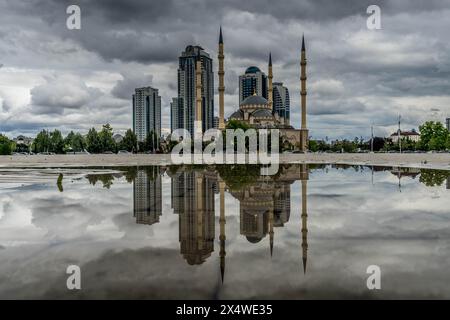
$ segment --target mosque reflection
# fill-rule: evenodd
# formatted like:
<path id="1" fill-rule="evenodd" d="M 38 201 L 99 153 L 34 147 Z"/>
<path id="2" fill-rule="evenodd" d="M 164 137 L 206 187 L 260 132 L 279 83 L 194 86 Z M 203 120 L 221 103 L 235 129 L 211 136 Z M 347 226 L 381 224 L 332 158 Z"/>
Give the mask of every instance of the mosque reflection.
<path id="1" fill-rule="evenodd" d="M 162 213 L 162 175 L 167 174 L 171 180 L 171 205 L 174 214 L 179 216 L 179 233 L 180 253 L 189 265 L 200 265 L 209 258 L 214 250 L 215 224 L 215 195 L 219 195 L 219 239 L 220 247 L 219 251 L 221 275 L 223 280 L 225 269 L 226 243 L 225 225 L 226 221 L 225 192 L 231 194 L 239 203 L 240 234 L 253 244 L 259 242 L 267 236 L 270 240 L 270 255 L 272 255 L 275 235 L 274 229 L 282 227 L 289 221 L 291 212 L 291 186 L 295 181 L 300 180 L 302 185 L 301 230 L 303 267 L 306 272 L 307 252 L 307 182 L 309 175 L 308 165 L 292 166 L 283 166 L 275 176 L 260 176 L 260 167 L 249 165 L 238 165 L 234 166 L 196 167 L 149 167 L 137 168 L 133 181 L 134 215 L 137 223 L 151 225 L 157 223 Z"/>
<path id="2" fill-rule="evenodd" d="M 294 206 L 301 208 L 300 217 L 299 225 L 299 255 L 301 255 L 304 273 L 306 273 L 308 248 L 308 221 L 307 190 L 310 171 L 327 170 L 331 167 L 337 169 L 372 172 L 372 184 L 374 173 L 381 171 L 387 171 L 398 178 L 398 191 L 402 192 L 402 180 L 419 178 L 419 181 L 429 187 L 445 185 L 449 188 L 450 175 L 449 171 L 390 167 L 382 167 L 316 164 L 316 165 L 300 164 L 296 165 L 282 165 L 275 176 L 260 176 L 260 167 L 255 165 L 189 166 L 155 166 L 116 168 L 124 174 L 87 175 L 90 184 L 102 183 L 104 188 L 110 188 L 114 179 L 124 176 L 127 181 L 133 184 L 133 214 L 137 224 L 153 225 L 159 222 L 163 211 L 163 198 L 166 202 L 168 195 L 162 194 L 162 182 L 164 175 L 169 176 L 171 183 L 170 204 L 174 214 L 178 215 L 180 253 L 189 265 L 199 265 L 205 262 L 214 252 L 216 226 L 215 221 L 216 213 L 219 217 L 219 249 L 220 269 L 223 282 L 225 270 L 226 244 L 226 226 L 227 212 L 225 205 L 225 192 L 236 199 L 239 205 L 239 221 L 240 235 L 246 238 L 249 245 L 260 243 L 264 238 L 269 237 L 268 252 L 272 257 L 277 228 L 282 228 L 291 218 L 291 186 L 296 180 L 301 182 L 300 196 L 301 206 Z M 215 196 L 219 196 L 219 207 L 216 211 Z"/>

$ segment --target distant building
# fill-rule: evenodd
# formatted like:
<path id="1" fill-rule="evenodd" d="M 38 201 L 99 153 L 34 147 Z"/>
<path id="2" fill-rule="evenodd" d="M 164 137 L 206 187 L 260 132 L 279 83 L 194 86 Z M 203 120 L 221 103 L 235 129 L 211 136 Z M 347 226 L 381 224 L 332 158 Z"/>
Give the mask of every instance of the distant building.
<path id="1" fill-rule="evenodd" d="M 410 131 L 401 131 L 400 135 L 401 137 L 401 139 L 406 139 L 405 138 L 415 142 L 418 142 L 420 139 L 420 134 L 415 131 L 416 130 L 412 130 Z M 398 132 L 396 132 L 392 134 L 391 135 L 389 138 L 393 143 L 398 143 Z"/>
<path id="2" fill-rule="evenodd" d="M 173 98 L 171 104 L 170 103 L 171 113 L 171 132 L 172 132 L 177 129 L 182 128 L 183 124 L 183 120 L 182 113 L 179 111 L 179 107 L 178 103 L 179 99 L 177 98 Z"/>
<path id="3" fill-rule="evenodd" d="M 449 130 L 450 132 L 450 118 L 446 118 L 446 124 L 447 130 Z"/>
<path id="4" fill-rule="evenodd" d="M 133 130 L 136 135 L 139 142 L 143 142 L 148 134 L 153 131 L 159 139 L 161 135 L 161 98 L 158 93 L 158 89 L 150 87 L 145 87 L 141 88 L 136 88 L 132 98 L 133 100 Z"/>
<path id="5" fill-rule="evenodd" d="M 219 128 L 219 117 L 214 117 L 213 126 L 216 130 L 217 129 Z"/>
<path id="6" fill-rule="evenodd" d="M 286 125 L 290 125 L 290 98 L 288 88 L 284 86 L 282 82 L 273 83 L 273 112 L 278 114 L 282 123 Z"/>
<path id="7" fill-rule="evenodd" d="M 178 105 L 176 113 L 180 124 L 180 128 L 187 129 L 193 136 L 194 130 L 194 122 L 196 118 L 196 62 L 200 58 L 202 68 L 201 72 L 202 86 L 202 127 L 203 131 L 213 127 L 214 109 L 214 85 L 213 62 L 209 55 L 202 47 L 190 45 L 186 47 L 179 58 L 178 79 Z"/>
<path id="8" fill-rule="evenodd" d="M 116 134 L 113 136 L 113 140 L 114 140 L 116 144 L 121 143 L 124 137 L 120 134 Z"/>
<path id="9" fill-rule="evenodd" d="M 268 81 L 267 77 L 264 72 L 262 72 L 257 66 L 252 66 L 246 69 L 245 74 L 239 76 L 239 104 L 241 104 L 246 98 L 255 94 L 258 96 L 265 97 L 263 98 L 268 99 L 268 86 L 267 81 Z"/>
<path id="10" fill-rule="evenodd" d="M 32 138 L 21 135 L 20 135 L 13 139 L 13 142 L 17 143 L 15 144 L 17 145 L 22 145 L 29 146 L 33 143 L 34 139 Z"/>

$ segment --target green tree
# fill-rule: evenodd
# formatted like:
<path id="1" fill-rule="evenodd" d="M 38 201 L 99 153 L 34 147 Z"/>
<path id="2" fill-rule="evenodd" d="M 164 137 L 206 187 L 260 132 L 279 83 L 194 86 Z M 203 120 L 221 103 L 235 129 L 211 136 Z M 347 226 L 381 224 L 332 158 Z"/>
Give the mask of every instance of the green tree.
<path id="1" fill-rule="evenodd" d="M 0 135 L 0 155 L 10 155 L 12 152 L 12 142 L 5 136 L 1 134 Z"/>
<path id="2" fill-rule="evenodd" d="M 33 143 L 33 147 L 32 148 L 35 153 L 48 152 L 50 151 L 51 145 L 51 141 L 49 132 L 46 130 L 41 130 L 43 131 L 39 132 L 35 139 Z"/>
<path id="3" fill-rule="evenodd" d="M 135 150 L 136 150 L 137 142 L 137 137 L 130 128 L 126 132 L 124 137 L 120 144 L 120 148 L 131 152 Z"/>
<path id="4" fill-rule="evenodd" d="M 90 153 L 100 153 L 102 148 L 99 135 L 96 130 L 95 128 L 91 128 L 88 133 L 86 137 L 86 141 L 87 149 Z"/>
<path id="5" fill-rule="evenodd" d="M 62 135 L 60 131 L 56 129 L 54 131 L 50 133 L 50 151 L 55 153 L 58 154 L 62 154 L 64 151 L 64 140 Z"/>
<path id="6" fill-rule="evenodd" d="M 102 129 L 99 134 L 100 143 L 102 152 L 110 151 L 115 152 L 117 147 L 115 142 L 113 138 L 113 128 L 109 125 L 111 124 L 105 124 L 107 125 L 103 125 Z"/>
<path id="7" fill-rule="evenodd" d="M 421 136 L 419 142 L 418 147 L 423 150 L 443 150 L 447 148 L 449 136 L 449 131 L 445 128 L 441 122 L 428 121 L 419 127 Z"/>

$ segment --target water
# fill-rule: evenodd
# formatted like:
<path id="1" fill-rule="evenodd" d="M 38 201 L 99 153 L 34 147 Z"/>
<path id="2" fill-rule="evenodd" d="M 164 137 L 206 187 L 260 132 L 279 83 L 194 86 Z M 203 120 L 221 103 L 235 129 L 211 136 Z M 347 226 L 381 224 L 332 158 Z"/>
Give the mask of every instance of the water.
<path id="1" fill-rule="evenodd" d="M 259 176 L 259 168 L 253 166 L 219 167 L 141 167 L 97 169 L 51 169 L 5 170 L 0 173 L 0 298 L 75 299 L 135 298 L 224 299 L 293 299 L 342 298 L 387 299 L 450 298 L 450 172 L 430 170 L 313 165 L 293 165 L 283 167 L 275 177 Z M 68 291 L 66 267 L 77 264 L 81 269 L 81 290 Z M 381 268 L 381 290 L 368 290 L 366 283 L 369 276 L 366 271 L 371 264 Z M 221 212 L 221 193 L 224 206 Z"/>

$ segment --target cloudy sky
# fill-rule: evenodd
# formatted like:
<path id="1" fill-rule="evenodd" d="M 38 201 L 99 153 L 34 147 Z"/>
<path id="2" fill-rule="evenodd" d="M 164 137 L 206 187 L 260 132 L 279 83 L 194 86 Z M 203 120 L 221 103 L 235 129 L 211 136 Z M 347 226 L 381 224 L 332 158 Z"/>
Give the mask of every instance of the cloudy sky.
<path id="1" fill-rule="evenodd" d="M 187 45 L 200 44 L 212 55 L 217 71 L 217 42 L 219 25 L 223 26 L 225 43 L 226 91 L 226 116 L 231 114 L 238 106 L 238 76 L 251 64 L 266 70 L 268 53 L 272 52 L 274 64 L 274 80 L 284 82 L 291 92 L 291 123 L 298 128 L 300 122 L 299 95 L 299 53 L 302 32 L 306 36 L 308 65 L 308 120 L 312 137 L 338 137 L 370 136 L 370 126 L 375 125 L 375 135 L 386 135 L 395 129 L 398 113 L 402 115 L 404 129 L 416 128 L 425 120 L 444 120 L 450 113 L 450 0 L 400 0 L 396 1 L 326 0 L 252 0 L 248 1 L 232 0 L 211 1 L 201 0 L 115 0 L 79 1 L 53 0 L 0 0 L 0 131 L 11 137 L 21 133 L 34 136 L 41 128 L 86 131 L 109 121 L 118 132 L 131 127 L 131 96 L 135 87 L 150 85 L 159 89 L 162 97 L 162 122 L 164 129 L 169 127 L 169 102 L 176 94 L 178 56 Z M 77 3 L 81 9 L 81 30 L 67 30 L 66 25 L 66 7 Z M 365 22 L 369 16 L 365 11 L 370 4 L 377 4 L 381 9 L 381 30 L 369 30 Z"/>

